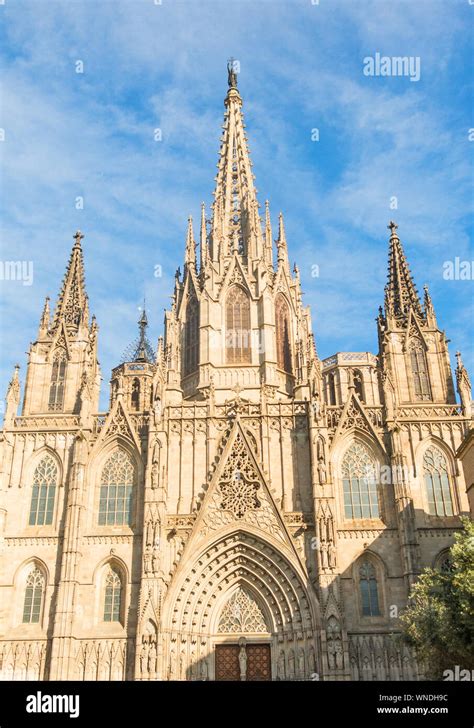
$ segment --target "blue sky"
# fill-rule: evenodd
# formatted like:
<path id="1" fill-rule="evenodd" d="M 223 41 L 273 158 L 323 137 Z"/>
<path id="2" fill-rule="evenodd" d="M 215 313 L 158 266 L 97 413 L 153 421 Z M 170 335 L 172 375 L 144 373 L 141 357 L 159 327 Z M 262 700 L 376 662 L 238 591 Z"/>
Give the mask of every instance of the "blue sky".
<path id="1" fill-rule="evenodd" d="M 150 338 L 155 346 L 171 294 L 175 269 L 182 264 L 188 214 L 193 214 L 197 234 L 201 200 L 211 204 L 227 80 L 225 64 L 231 54 L 241 63 L 239 81 L 260 203 L 269 198 L 275 237 L 279 210 L 284 211 L 290 259 L 299 263 L 306 304 L 310 304 L 318 352 L 322 359 L 339 350 L 377 352 L 375 318 L 386 280 L 388 221 L 395 218 L 419 290 L 428 282 L 441 328 L 449 334 L 451 356 L 459 347 L 467 367 L 474 373 L 472 280 L 444 280 L 442 264 L 453 259 L 472 260 L 473 144 L 468 133 L 474 122 L 472 103 L 473 7 L 468 0 L 319 0 L 232 0 L 164 0 L 156 6 L 154 0 L 7 0 L 0 6 L 2 82 L 2 201 L 1 220 L 2 260 L 33 260 L 34 284 L 25 287 L 21 281 L 1 281 L 1 350 L 0 391 L 5 392 L 15 362 L 20 362 L 23 383 L 28 345 L 35 337 L 45 295 L 57 296 L 77 227 L 83 231 L 87 290 L 100 327 L 99 353 L 103 377 L 102 406 L 107 407 L 109 373 L 137 332 L 138 308 L 146 295 Z M 417 83 L 406 77 L 368 77 L 363 74 L 364 58 L 378 53 L 385 56 L 412 56 L 420 58 L 421 78 Z M 162 129 L 162 142 L 154 141 L 154 129 Z M 75 209 L 78 196 L 84 197 L 84 209 Z M 319 129 L 319 141 L 311 141 L 313 128 Z M 398 198 L 398 210 L 389 207 L 393 196 Z M 76 61 L 82 61 L 84 73 L 76 73 Z M 154 276 L 156 265 L 162 266 L 162 278 Z M 313 265 L 319 265 L 319 278 L 311 275 Z"/>

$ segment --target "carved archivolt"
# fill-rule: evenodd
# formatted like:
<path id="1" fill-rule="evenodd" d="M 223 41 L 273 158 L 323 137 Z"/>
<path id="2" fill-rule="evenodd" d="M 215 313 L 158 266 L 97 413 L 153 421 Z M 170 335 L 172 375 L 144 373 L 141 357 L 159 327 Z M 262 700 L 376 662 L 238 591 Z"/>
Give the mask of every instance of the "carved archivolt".
<path id="1" fill-rule="evenodd" d="M 223 595 L 230 593 L 236 588 L 242 588 L 258 594 L 260 602 L 269 616 L 268 628 L 270 632 L 298 633 L 307 630 L 313 631 L 315 627 L 309 596 L 302 580 L 288 560 L 269 543 L 241 531 L 224 537 L 218 542 L 209 546 L 184 573 L 180 580 L 179 588 L 170 590 L 167 598 L 168 604 L 164 616 L 170 630 L 185 633 L 212 634 L 218 631 L 218 616 L 221 612 Z"/>

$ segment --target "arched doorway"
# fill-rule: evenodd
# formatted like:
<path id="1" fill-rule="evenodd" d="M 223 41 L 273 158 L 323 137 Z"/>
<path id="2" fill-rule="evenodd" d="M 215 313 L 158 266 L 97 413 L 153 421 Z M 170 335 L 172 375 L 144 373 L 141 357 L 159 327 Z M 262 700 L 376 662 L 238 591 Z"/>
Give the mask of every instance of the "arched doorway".
<path id="1" fill-rule="evenodd" d="M 317 633 L 318 606 L 314 593 L 307 589 L 305 577 L 300 566 L 289 553 L 252 532 L 240 530 L 231 532 L 208 544 L 191 563 L 183 564 L 179 577 L 166 597 L 163 613 L 163 659 L 162 674 L 164 679 L 199 680 L 240 680 L 308 680 L 317 671 L 318 653 Z"/>
<path id="2" fill-rule="evenodd" d="M 217 635 L 215 639 L 215 659 L 214 672 L 216 680 L 267 681 L 272 679 L 271 646 L 271 630 L 270 621 L 265 614 L 265 608 L 260 605 L 258 598 L 246 584 L 240 583 L 231 593 L 221 610 L 217 625 Z"/>

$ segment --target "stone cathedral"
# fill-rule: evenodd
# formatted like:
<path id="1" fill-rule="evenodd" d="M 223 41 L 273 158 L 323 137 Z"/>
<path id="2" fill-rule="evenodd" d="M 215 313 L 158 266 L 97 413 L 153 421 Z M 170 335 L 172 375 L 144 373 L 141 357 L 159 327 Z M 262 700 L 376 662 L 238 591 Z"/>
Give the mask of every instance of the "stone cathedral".
<path id="1" fill-rule="evenodd" d="M 81 232 L 77 232 L 54 311 L 46 298 L 35 343 L 30 344 L 22 400 L 18 365 L 8 388 L 0 449 L 0 539 L 1 557 L 0 672 L 2 679 L 78 680 L 415 680 L 423 677 L 422 668 L 400 637 L 399 617 L 413 582 L 424 567 L 446 568 L 447 551 L 468 507 L 466 485 L 456 452 L 471 427 L 471 389 L 460 354 L 455 375 L 461 404 L 456 401 L 445 333 L 440 329 L 427 287 L 421 301 L 414 284 L 395 223 L 389 223 L 388 282 L 377 320 L 378 353 L 340 352 L 322 361 L 318 357 L 308 308 L 303 305 L 298 267 L 290 268 L 283 216 L 274 241 L 268 202 L 261 218 L 235 74 L 230 66 L 213 206 L 208 220 L 203 205 L 198 243 L 189 218 L 183 271 L 177 270 L 171 304 L 156 349 L 148 342 L 146 313 L 140 318 L 138 339 L 111 374 L 109 410 L 99 412 L 98 323 L 90 314 L 85 282 Z"/>

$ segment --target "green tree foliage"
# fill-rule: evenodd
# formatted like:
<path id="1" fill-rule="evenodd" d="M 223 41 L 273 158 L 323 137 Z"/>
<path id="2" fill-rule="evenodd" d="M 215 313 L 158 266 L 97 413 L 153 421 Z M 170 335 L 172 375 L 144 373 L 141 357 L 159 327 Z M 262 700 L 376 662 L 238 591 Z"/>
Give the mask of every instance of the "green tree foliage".
<path id="1" fill-rule="evenodd" d="M 474 523 L 464 518 L 462 531 L 456 533 L 454 545 L 450 548 L 449 559 L 442 569 L 425 569 L 411 590 L 408 606 L 400 618 L 405 639 L 415 648 L 418 658 L 424 666 L 427 677 L 434 679 L 441 678 L 444 670 L 454 669 L 457 664 L 461 669 L 474 670 Z"/>

